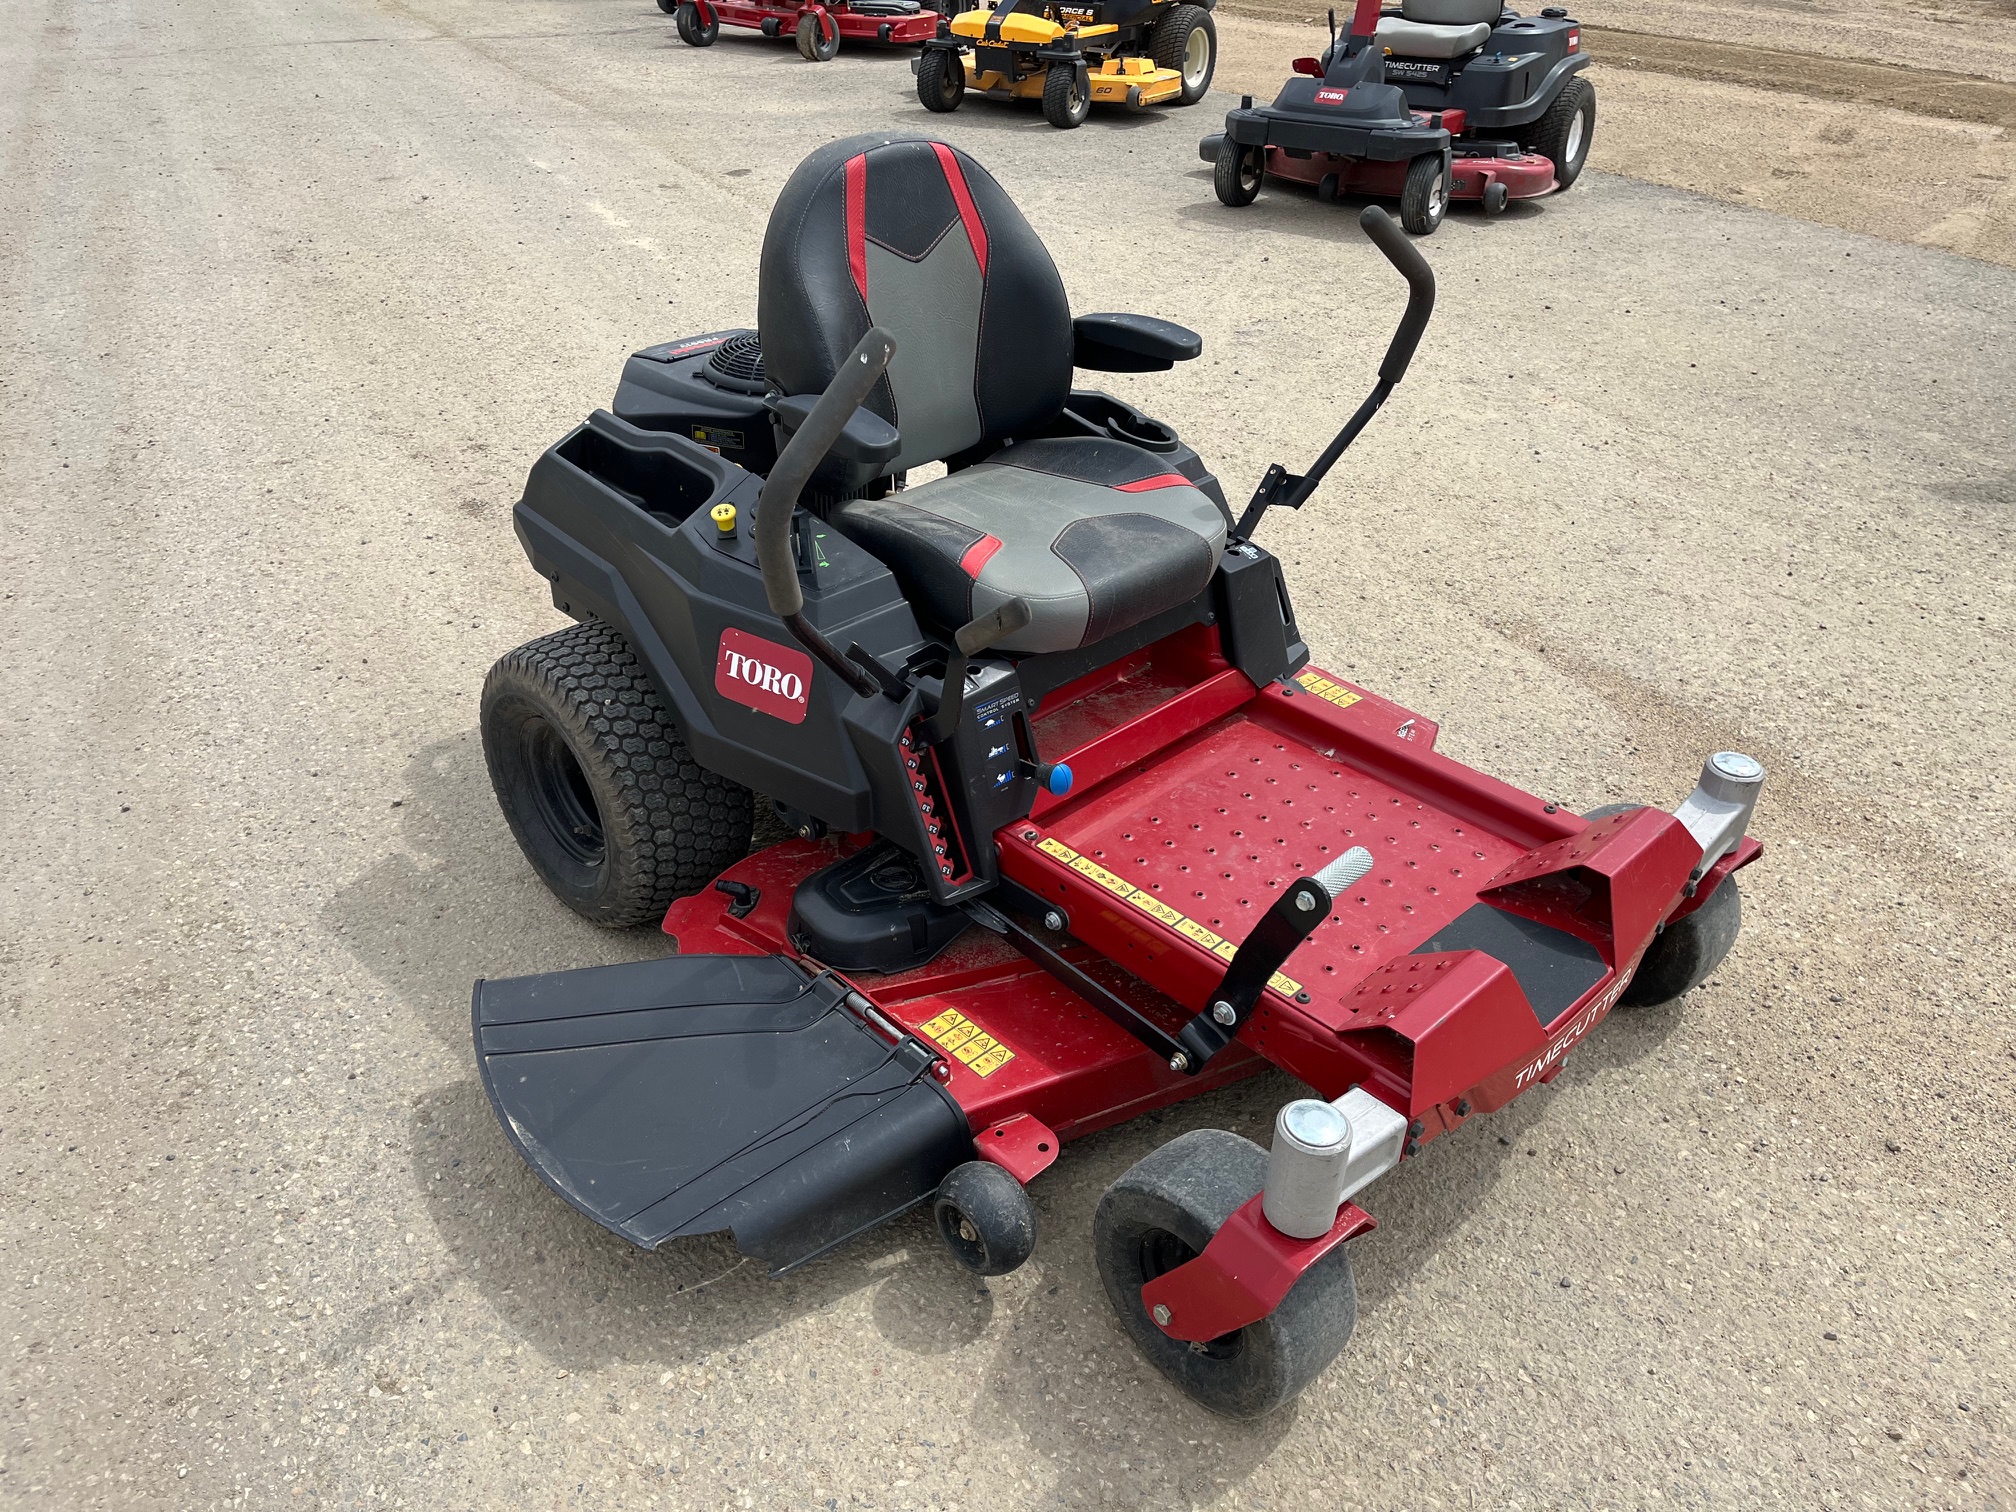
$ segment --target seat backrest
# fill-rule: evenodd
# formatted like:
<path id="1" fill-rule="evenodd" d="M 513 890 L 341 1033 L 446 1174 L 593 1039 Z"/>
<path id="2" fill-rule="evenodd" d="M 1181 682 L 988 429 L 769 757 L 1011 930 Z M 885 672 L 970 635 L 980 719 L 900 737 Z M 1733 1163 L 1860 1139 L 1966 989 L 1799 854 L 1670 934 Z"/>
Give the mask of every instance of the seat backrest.
<path id="1" fill-rule="evenodd" d="M 1040 425 L 1058 414 L 1069 395 L 1073 359 L 1072 322 L 1061 278 L 1039 238 L 991 175 L 956 147 L 926 138 L 877 134 L 838 141 L 814 152 L 792 173 L 773 210 L 760 256 L 758 331 L 768 375 L 790 395 L 818 393 L 872 323 L 895 336 L 895 356 L 868 405 L 897 426 L 903 443 L 894 468 L 914 467 Z"/>
<path id="2" fill-rule="evenodd" d="M 1421 24 L 1444 25 L 1472 25 L 1480 23 L 1496 24 L 1503 10 L 1502 0 L 1402 0 L 1401 8 L 1404 19 Z"/>

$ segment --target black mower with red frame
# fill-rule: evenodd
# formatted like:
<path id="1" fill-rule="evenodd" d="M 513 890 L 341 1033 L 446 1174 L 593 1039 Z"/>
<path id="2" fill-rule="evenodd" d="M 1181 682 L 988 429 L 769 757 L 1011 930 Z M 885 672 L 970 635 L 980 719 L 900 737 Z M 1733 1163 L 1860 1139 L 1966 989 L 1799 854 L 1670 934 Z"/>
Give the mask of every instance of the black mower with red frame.
<path id="1" fill-rule="evenodd" d="M 1213 1411 L 1253 1417 L 1298 1393 L 1346 1343 L 1356 1311 L 1347 1241 L 1373 1227 L 1358 1198 L 1442 1135 L 1559 1073 L 1565 1055 L 1619 1003 L 1671 1001 L 1711 972 L 1733 944 L 1761 767 L 1721 752 L 1675 811 L 1630 806 L 1583 819 L 1437 753 L 1435 722 L 1309 664 L 1279 562 L 1253 539 L 1269 508 L 1302 506 L 1404 374 L 1433 307 L 1433 274 L 1384 211 L 1366 209 L 1363 228 L 1410 285 L 1407 306 L 1370 394 L 1305 475 L 1272 466 L 1237 516 L 1203 460 L 1166 424 L 1073 379 L 1073 370 L 1155 372 L 1202 351 L 1196 334 L 1146 315 L 1072 314 L 1051 258 L 1002 188 L 967 154 L 930 139 L 870 135 L 822 147 L 786 183 L 763 244 L 757 326 L 648 347 L 628 364 L 613 414 L 598 411 L 538 460 L 515 516 L 520 541 L 573 625 L 507 654 L 484 685 L 482 737 L 500 803 L 528 859 L 562 901 L 598 924 L 662 922 L 678 953 L 637 963 L 476 984 L 472 1013 L 480 1074 L 509 1140 L 561 1198 L 638 1246 L 723 1230 L 781 1274 L 909 1209 L 928 1206 L 952 1256 L 983 1276 L 1012 1271 L 1038 1242 L 1030 1184 L 1072 1139 L 1278 1065 L 1315 1090 L 1281 1109 L 1270 1150 L 1209 1129 L 1172 1140 L 1115 1181 L 1094 1216 L 1095 1262 L 1124 1331 L 1182 1389 Z M 792 836 L 749 853 L 756 804 L 771 803 Z M 907 470 L 936 461 L 946 475 L 906 488 Z"/>
<path id="2" fill-rule="evenodd" d="M 1578 23 L 1559 7 L 1526 17 L 1494 0 L 1404 0 L 1400 8 L 1381 11 L 1380 0 L 1358 0 L 1347 36 L 1336 37 L 1333 11 L 1330 44 L 1320 56 L 1295 59 L 1295 73 L 1270 105 L 1255 106 L 1250 96 L 1227 115 L 1225 128 L 1200 142 L 1199 155 L 1214 166 L 1214 188 L 1222 203 L 1238 208 L 1255 200 L 1266 177 L 1313 186 L 1323 199 L 1362 194 L 1399 199 L 1402 225 L 1416 236 L 1434 232 L 1452 201 L 1479 201 L 1487 213 L 1500 212 L 1508 202 L 1567 190 L 1580 175 L 1593 137 L 1596 105 Z"/>

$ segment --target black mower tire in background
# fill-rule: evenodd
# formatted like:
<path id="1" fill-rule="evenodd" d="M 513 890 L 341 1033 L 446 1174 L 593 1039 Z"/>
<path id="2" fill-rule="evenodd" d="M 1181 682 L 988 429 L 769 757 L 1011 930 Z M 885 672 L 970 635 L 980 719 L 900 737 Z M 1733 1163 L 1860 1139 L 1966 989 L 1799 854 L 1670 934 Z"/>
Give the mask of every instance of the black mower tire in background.
<path id="1" fill-rule="evenodd" d="M 796 42 L 798 50 L 807 61 L 818 62 L 831 61 L 838 54 L 840 39 L 836 24 L 829 38 L 817 15 L 806 14 L 799 18 L 796 31 Z"/>
<path id="2" fill-rule="evenodd" d="M 700 889 L 748 851 L 754 821 L 750 790 L 699 767 L 686 748 L 647 673 L 621 634 L 605 624 L 586 621 L 533 641 L 501 657 L 484 681 L 479 721 L 489 773 L 504 815 L 535 873 L 573 911 L 596 924 L 617 929 L 659 920 L 676 898 Z"/>
<path id="3" fill-rule="evenodd" d="M 698 8 L 688 0 L 679 0 L 675 12 L 675 25 L 681 40 L 693 47 L 709 47 L 718 37 L 720 26 L 718 15 L 706 23 L 702 23 Z"/>
<path id="4" fill-rule="evenodd" d="M 657 0 L 658 7 L 666 14 L 676 14 L 681 0 Z"/>
<path id="5" fill-rule="evenodd" d="M 1595 90 L 1587 80 L 1578 77 L 1570 78 L 1547 110 L 1523 133 L 1521 145 L 1548 158 L 1554 163 L 1557 192 L 1567 190 L 1576 181 L 1586 162 L 1595 127 Z"/>
<path id="6" fill-rule="evenodd" d="M 1260 146 L 1242 147 L 1228 136 L 1221 139 L 1213 173 L 1214 190 L 1222 203 L 1234 208 L 1250 205 L 1257 197 L 1264 180 L 1265 148 Z"/>
<path id="7" fill-rule="evenodd" d="M 1095 1256 L 1103 1285 L 1124 1331 L 1157 1368 L 1200 1405 L 1230 1418 L 1257 1419 L 1290 1401 L 1325 1369 L 1348 1342 L 1355 1325 L 1356 1293 L 1347 1246 L 1336 1246 L 1304 1274 L 1271 1315 L 1236 1332 L 1197 1346 L 1171 1339 L 1151 1320 L 1140 1297 L 1143 1285 L 1201 1253 L 1217 1229 L 1264 1185 L 1267 1156 L 1256 1144 L 1228 1132 L 1203 1128 L 1181 1136 L 1141 1159 L 1108 1189 L 1093 1217 Z"/>
<path id="8" fill-rule="evenodd" d="M 1079 67 L 1068 65 L 1053 65 L 1046 71 L 1042 99 L 1042 109 L 1047 122 L 1059 130 L 1073 129 L 1082 124 L 1089 115 L 1091 102 L 1089 76 L 1084 75 Z"/>
<path id="9" fill-rule="evenodd" d="M 1195 103 L 1206 95 L 1215 71 L 1217 47 L 1215 23 L 1210 12 L 1200 5 L 1177 4 L 1157 23 L 1151 38 L 1151 57 L 1157 67 L 1177 71 L 1182 79 L 1180 93 L 1172 103 L 1184 107 Z"/>
<path id="10" fill-rule="evenodd" d="M 1632 980 L 1617 1002 L 1624 1007 L 1653 1007 L 1676 1001 L 1701 983 L 1725 960 L 1739 935 L 1741 924 L 1741 897 L 1735 876 L 1727 877 L 1701 906 L 1675 923 L 1667 925 L 1647 949 Z M 1581 816 L 1591 822 L 1647 807 L 1639 804 L 1605 805 Z"/>
<path id="11" fill-rule="evenodd" d="M 973 1160 L 956 1167 L 941 1183 L 933 1201 L 933 1214 L 941 1238 L 955 1259 L 966 1269 L 980 1276 L 1003 1276 L 1020 1267 L 1033 1253 L 1037 1240 L 1037 1215 L 1027 1191 L 1007 1170 L 989 1161 Z"/>
<path id="12" fill-rule="evenodd" d="M 917 76 L 917 92 L 920 103 L 928 110 L 937 113 L 949 113 L 958 109 L 966 89 L 965 67 L 962 55 L 948 50 L 933 48 L 924 51 L 918 61 Z"/>
<path id="13" fill-rule="evenodd" d="M 1443 221 L 1448 201 L 1446 164 L 1440 152 L 1423 154 L 1410 163 L 1405 177 L 1401 199 L 1401 223 L 1407 232 L 1418 237 L 1432 234 Z"/>

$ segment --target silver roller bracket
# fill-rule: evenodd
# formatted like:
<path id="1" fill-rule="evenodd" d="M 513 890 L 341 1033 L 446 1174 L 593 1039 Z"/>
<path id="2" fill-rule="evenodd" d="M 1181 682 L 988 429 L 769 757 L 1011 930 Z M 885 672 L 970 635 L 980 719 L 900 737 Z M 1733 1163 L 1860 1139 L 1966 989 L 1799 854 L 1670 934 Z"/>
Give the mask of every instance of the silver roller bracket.
<path id="1" fill-rule="evenodd" d="M 1703 855 L 1693 870 L 1692 880 L 1697 881 L 1742 840 L 1750 823 L 1765 774 L 1762 764 L 1741 752 L 1717 752 L 1705 762 L 1696 788 L 1673 812 L 1701 848 Z"/>
<path id="2" fill-rule="evenodd" d="M 1294 1238 L 1314 1239 L 1330 1231 L 1341 1204 L 1398 1165 L 1407 1136 L 1407 1119 L 1368 1092 L 1355 1088 L 1333 1102 L 1304 1098 L 1285 1105 L 1278 1115 L 1262 1201 L 1263 1214 L 1274 1228 Z"/>

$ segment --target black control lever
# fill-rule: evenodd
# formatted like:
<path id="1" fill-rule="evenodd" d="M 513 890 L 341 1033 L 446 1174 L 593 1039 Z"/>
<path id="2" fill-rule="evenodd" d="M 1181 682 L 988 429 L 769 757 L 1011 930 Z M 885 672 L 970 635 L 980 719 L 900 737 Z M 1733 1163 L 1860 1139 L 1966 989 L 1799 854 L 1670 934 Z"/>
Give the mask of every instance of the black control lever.
<path id="1" fill-rule="evenodd" d="M 1347 448 L 1352 444 L 1404 376 L 1432 314 L 1435 298 L 1435 279 L 1431 268 L 1397 223 L 1379 206 L 1367 206 L 1360 216 L 1361 229 L 1409 284 L 1409 300 L 1382 362 L 1376 386 L 1305 475 L 1292 475 L 1277 463 L 1268 469 L 1234 532 L 1240 539 L 1249 539 L 1270 506 L 1301 507 Z"/>
<path id="2" fill-rule="evenodd" d="M 1018 596 L 1007 600 L 993 610 L 970 621 L 955 634 L 955 652 L 948 662 L 942 682 L 938 708 L 926 728 L 926 737 L 933 745 L 943 743 L 955 734 L 962 713 L 966 679 L 972 657 L 1028 625 L 1031 619 L 1031 612 L 1026 600 Z"/>
<path id="3" fill-rule="evenodd" d="M 845 659 L 803 615 L 803 599 L 790 540 L 790 525 L 804 487 L 885 371 L 896 347 L 892 336 L 879 326 L 871 328 L 851 352 L 780 454 L 765 482 L 759 498 L 755 533 L 758 562 L 770 607 L 800 642 L 861 696 L 874 697 L 882 692 L 878 682 L 859 666 Z"/>
<path id="4" fill-rule="evenodd" d="M 1298 878 L 1277 900 L 1236 951 L 1206 1009 L 1182 1027 L 1178 1036 L 1181 1048 L 1169 1061 L 1172 1069 L 1193 1075 L 1232 1040 L 1257 1004 L 1261 993 L 1294 952 L 1331 914 L 1337 902 L 1372 869 L 1373 857 L 1364 847 L 1352 847 L 1311 877 Z"/>

